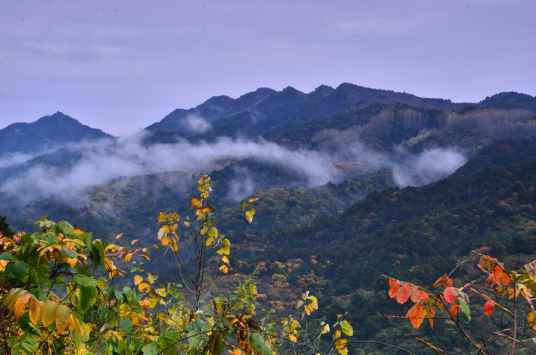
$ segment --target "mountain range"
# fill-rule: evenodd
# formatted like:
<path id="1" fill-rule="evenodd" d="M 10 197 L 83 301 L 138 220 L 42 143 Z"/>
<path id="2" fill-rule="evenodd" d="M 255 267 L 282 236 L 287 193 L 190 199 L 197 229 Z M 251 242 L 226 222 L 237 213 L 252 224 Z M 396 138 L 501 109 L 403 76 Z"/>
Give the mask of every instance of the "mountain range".
<path id="1" fill-rule="evenodd" d="M 418 331 L 383 315 L 403 315 L 407 310 L 387 301 L 385 274 L 419 285 L 429 285 L 477 247 L 486 249 L 493 256 L 520 263 L 534 260 L 536 247 L 536 97 L 512 92 L 496 94 L 477 103 L 453 103 L 448 100 L 422 98 L 409 94 L 343 84 L 336 88 L 321 86 L 307 94 L 290 87 L 279 92 L 264 87 L 235 99 L 225 96 L 214 97 L 190 110 L 176 110 L 135 137 L 116 138 L 84 125 L 60 112 L 29 124 L 13 124 L 0 131 L 0 162 L 4 173 L 0 180 L 0 212 L 15 230 L 30 229 L 41 214 L 53 220 L 66 219 L 106 240 L 124 232 L 121 244 L 138 239 L 141 246 L 152 246 L 157 230 L 156 216 L 163 211 L 189 215 L 189 199 L 198 193 L 197 180 L 201 173 L 209 173 L 213 181 L 211 203 L 218 213 L 218 227 L 236 245 L 243 227 L 241 201 L 255 197 L 257 212 L 230 273 L 236 275 L 258 271 L 259 303 L 284 315 L 294 307 L 293 300 L 306 290 L 318 296 L 321 310 L 315 320 L 334 322 L 337 314 L 348 312 L 358 338 L 401 344 L 415 353 L 427 353 L 424 346 L 406 343 L 413 336 L 424 338 L 444 349 L 460 348 L 459 342 L 449 325 L 424 326 Z M 165 280 L 178 282 L 171 256 L 155 251 L 145 266 Z M 458 286 L 477 276 L 471 268 L 462 267 L 452 275 Z M 370 344 L 354 348 L 355 353 L 391 353 Z M 188 258 L 188 242 L 181 249 L 182 257 Z M 485 331 L 469 326 L 470 331 L 478 336 Z M 15 153 L 25 157 L 21 160 L 10 161 Z M 473 317 L 489 323 L 478 311 Z"/>

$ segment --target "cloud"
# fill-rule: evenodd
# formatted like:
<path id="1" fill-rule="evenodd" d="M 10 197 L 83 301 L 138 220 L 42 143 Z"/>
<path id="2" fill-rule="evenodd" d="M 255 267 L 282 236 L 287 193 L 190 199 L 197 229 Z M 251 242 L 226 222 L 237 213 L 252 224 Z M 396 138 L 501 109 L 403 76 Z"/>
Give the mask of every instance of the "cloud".
<path id="1" fill-rule="evenodd" d="M 204 133 L 212 128 L 211 124 L 203 118 L 197 115 L 189 115 L 185 118 L 189 131 L 196 134 L 203 133 Z"/>
<path id="2" fill-rule="evenodd" d="M 69 154 L 79 157 L 70 163 L 62 163 L 60 167 L 35 163 L 19 177 L 9 177 L 0 184 L 0 192 L 20 197 L 24 200 L 43 198 L 55 195 L 67 201 L 83 198 L 86 188 L 106 183 L 111 179 L 115 178 L 170 171 L 182 171 L 188 174 L 197 174 L 210 172 L 223 160 L 239 160 L 250 158 L 266 163 L 275 164 L 300 177 L 282 187 L 312 187 L 340 181 L 351 176 L 345 175 L 336 165 L 340 162 L 357 162 L 367 167 L 369 172 L 383 168 L 392 168 L 397 185 L 403 187 L 409 185 L 422 185 L 445 177 L 454 171 L 466 161 L 462 153 L 454 149 L 445 149 L 435 148 L 416 155 L 400 149 L 399 156 L 394 159 L 364 146 L 360 140 L 356 139 L 339 150 L 323 151 L 305 150 L 292 150 L 262 139 L 254 140 L 222 138 L 210 143 L 205 142 L 193 144 L 186 141 L 181 141 L 175 144 L 158 144 L 149 146 L 142 144 L 145 134 L 139 134 L 134 137 L 112 141 L 106 140 L 95 143 L 85 143 L 65 149 L 65 161 Z M 281 187 L 272 182 L 254 177 L 247 170 L 235 172 L 238 178 L 229 185 L 229 189 L 242 197 L 253 193 L 260 188 Z"/>

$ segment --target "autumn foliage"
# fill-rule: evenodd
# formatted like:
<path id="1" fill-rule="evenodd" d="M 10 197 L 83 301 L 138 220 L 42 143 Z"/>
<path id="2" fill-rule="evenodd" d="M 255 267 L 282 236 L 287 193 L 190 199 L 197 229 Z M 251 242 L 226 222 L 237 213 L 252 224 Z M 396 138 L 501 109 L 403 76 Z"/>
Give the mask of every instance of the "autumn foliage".
<path id="1" fill-rule="evenodd" d="M 442 275 L 432 286 L 434 291 L 427 291 L 422 287 L 391 278 L 389 278 L 389 297 L 396 299 L 398 303 L 404 304 L 410 299 L 414 304 L 406 315 L 415 329 L 419 328 L 426 318 L 433 328 L 435 318 L 440 311 L 443 317 L 449 319 L 456 324 L 463 337 L 467 339 L 479 354 L 489 354 L 488 343 L 494 338 L 504 338 L 511 342 L 509 353 L 513 354 L 522 349 L 536 351 L 532 340 L 536 340 L 536 314 L 533 303 L 536 292 L 536 261 L 527 264 L 521 269 L 516 271 L 507 269 L 504 264 L 489 256 L 473 252 L 478 258 L 478 268 L 488 275 L 483 285 L 484 289 L 491 289 L 492 294 L 480 291 L 474 281 L 468 283 L 461 287 L 456 287 L 449 274 Z M 501 312 L 501 317 L 507 315 L 511 321 L 511 327 L 499 329 L 481 342 L 472 338 L 470 334 L 464 327 L 459 316 L 460 312 L 464 314 L 467 320 L 471 321 L 471 307 L 482 307 L 484 312 L 488 317 L 493 315 L 496 306 Z M 530 330 L 532 334 L 529 338 L 520 338 L 520 330 Z M 421 339 L 417 338 L 439 353 L 444 353 L 444 351 Z M 476 295 L 475 302 L 470 302 L 469 293 Z M 528 324 L 524 329 L 519 328 L 517 323 Z M 504 305 L 498 300 L 501 296 L 505 301 Z M 459 265 L 474 258 L 462 261 Z M 522 311 L 529 309 L 524 315 Z M 525 304 L 520 303 L 524 300 Z"/>

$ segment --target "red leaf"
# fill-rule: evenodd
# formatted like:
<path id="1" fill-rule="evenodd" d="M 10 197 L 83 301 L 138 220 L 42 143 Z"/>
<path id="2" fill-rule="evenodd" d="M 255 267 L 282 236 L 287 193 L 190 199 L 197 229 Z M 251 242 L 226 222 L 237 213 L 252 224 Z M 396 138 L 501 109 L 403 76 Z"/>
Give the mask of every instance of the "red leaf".
<path id="1" fill-rule="evenodd" d="M 490 316 L 493 312 L 495 304 L 493 301 L 489 300 L 485 303 L 484 308 L 484 310 L 486 314 L 486 315 Z"/>
<path id="2" fill-rule="evenodd" d="M 412 301 L 416 303 L 417 302 L 419 302 L 421 298 L 421 293 L 417 287 L 412 287 L 411 290 L 411 296 L 410 296 Z"/>
<path id="3" fill-rule="evenodd" d="M 450 309 L 450 313 L 451 315 L 455 315 L 459 314 L 460 310 L 460 306 L 456 304 L 452 305 Z"/>
<path id="4" fill-rule="evenodd" d="M 390 288 L 389 293 L 390 298 L 392 298 L 396 297 L 397 293 L 398 290 L 401 285 L 401 284 L 397 279 L 395 282 L 391 284 Z"/>
<path id="5" fill-rule="evenodd" d="M 458 294 L 458 291 L 453 287 L 448 287 L 444 290 L 444 294 L 445 300 L 449 303 L 451 303 L 455 301 Z"/>
<path id="6" fill-rule="evenodd" d="M 410 284 L 404 284 L 397 290 L 397 294 L 396 297 L 398 303 L 403 304 L 409 299 L 411 293 L 411 289 L 409 285 Z"/>

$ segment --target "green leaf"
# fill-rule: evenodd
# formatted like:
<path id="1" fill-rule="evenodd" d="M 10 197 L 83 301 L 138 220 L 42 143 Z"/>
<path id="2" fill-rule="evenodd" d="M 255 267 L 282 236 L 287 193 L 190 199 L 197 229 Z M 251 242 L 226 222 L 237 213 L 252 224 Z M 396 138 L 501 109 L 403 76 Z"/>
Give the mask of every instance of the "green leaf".
<path id="1" fill-rule="evenodd" d="M 161 336 L 158 341 L 158 345 L 161 351 L 164 355 L 173 355 L 177 354 L 176 345 L 179 342 L 180 338 L 179 334 L 175 332 L 171 331 L 170 331 Z"/>
<path id="2" fill-rule="evenodd" d="M 74 230 L 73 226 L 68 223 L 69 222 L 63 221 L 61 221 L 56 224 L 56 228 L 58 231 L 58 233 L 62 233 L 66 235 L 66 236 L 70 236 L 73 234 Z"/>
<path id="3" fill-rule="evenodd" d="M 264 344 L 262 348 L 262 355 L 270 355 L 272 354 L 271 347 L 266 344 Z"/>
<path id="4" fill-rule="evenodd" d="M 458 297 L 458 299 L 461 311 L 464 313 L 469 321 L 471 320 L 470 309 L 468 305 L 462 297 Z"/>
<path id="5" fill-rule="evenodd" d="M 109 286 L 107 279 L 103 277 L 100 277 L 96 282 L 98 288 L 103 292 L 107 290 Z"/>
<path id="6" fill-rule="evenodd" d="M 21 262 L 7 264 L 9 265 L 8 266 L 11 265 L 11 273 L 12 277 L 17 279 L 21 281 L 26 281 L 27 277 L 28 264 L 22 261 L 20 261 Z M 7 271 L 7 266 L 6 268 Z"/>
<path id="7" fill-rule="evenodd" d="M 77 307 L 83 312 L 85 312 L 96 302 L 98 294 L 95 286 L 79 286 L 76 291 Z"/>
<path id="8" fill-rule="evenodd" d="M 143 355 L 158 355 L 159 351 L 158 343 L 157 342 L 153 342 L 147 345 L 142 348 Z"/>
<path id="9" fill-rule="evenodd" d="M 74 281 L 78 284 L 82 286 L 96 286 L 97 284 L 96 280 L 94 278 L 79 274 L 78 274 L 74 276 Z"/>
<path id="10" fill-rule="evenodd" d="M 120 328 L 124 330 L 127 334 L 131 334 L 132 330 L 133 323 L 132 322 L 129 318 L 125 318 L 121 320 L 120 324 Z"/>
<path id="11" fill-rule="evenodd" d="M 92 262 L 98 269 L 102 271 L 106 271 L 106 268 L 104 260 L 105 255 L 104 251 L 104 247 L 102 243 L 100 241 L 96 241 L 90 245 L 89 249 L 90 253 L 90 258 Z"/>
<path id="12" fill-rule="evenodd" d="M 13 262 L 15 261 L 14 257 L 11 253 L 7 252 L 5 252 L 0 254 L 0 260 L 7 260 Z"/>
<path id="13" fill-rule="evenodd" d="M 223 336 L 219 333 L 214 333 L 212 338 L 211 349 L 211 355 L 221 355 L 223 351 L 225 346 L 225 342 L 222 337 Z"/>

